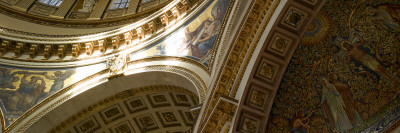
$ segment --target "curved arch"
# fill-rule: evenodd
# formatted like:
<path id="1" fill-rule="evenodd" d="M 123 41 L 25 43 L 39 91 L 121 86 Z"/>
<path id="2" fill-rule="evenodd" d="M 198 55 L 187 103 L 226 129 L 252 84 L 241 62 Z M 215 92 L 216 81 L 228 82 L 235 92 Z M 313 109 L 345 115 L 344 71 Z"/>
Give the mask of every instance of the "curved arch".
<path id="1" fill-rule="evenodd" d="M 85 84 L 76 85 L 72 88 L 66 88 L 67 90 L 58 96 L 50 101 L 46 101 L 42 106 L 35 107 L 18 119 L 22 119 L 14 125 L 10 125 L 6 130 L 6 132 L 20 132 L 28 131 L 43 131 L 43 127 L 37 125 L 48 125 L 45 127 L 54 127 L 63 120 L 80 110 L 87 107 L 95 102 L 125 90 L 147 86 L 160 85 L 172 85 L 184 88 L 200 97 L 198 92 L 196 90 L 198 88 L 191 78 L 186 75 L 179 74 L 179 72 L 167 72 L 162 69 L 150 71 L 152 67 L 143 67 L 148 72 L 142 72 L 139 70 L 130 70 L 131 75 L 109 80 L 107 77 L 108 73 L 103 71 L 98 76 L 87 78 Z M 50 116 L 58 116 L 57 118 L 53 118 Z M 171 68 L 174 70 L 172 65 L 167 68 Z M 63 111 L 56 111 L 61 109 Z"/>

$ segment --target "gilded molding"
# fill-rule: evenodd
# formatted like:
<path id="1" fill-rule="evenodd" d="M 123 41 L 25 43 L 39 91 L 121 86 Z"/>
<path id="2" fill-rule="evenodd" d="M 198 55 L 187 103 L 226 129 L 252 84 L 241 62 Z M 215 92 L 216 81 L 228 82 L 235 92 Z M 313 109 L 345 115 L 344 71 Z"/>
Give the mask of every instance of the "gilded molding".
<path id="1" fill-rule="evenodd" d="M 201 76 L 200 76 L 196 73 L 186 68 L 175 66 L 157 65 L 153 66 L 151 66 L 145 67 L 143 68 L 149 68 L 145 70 L 147 71 L 145 72 L 156 71 L 163 71 L 172 72 L 183 75 L 184 76 L 194 82 L 196 86 L 200 96 L 200 103 L 202 103 L 205 99 L 205 97 L 208 91 L 208 89 L 205 82 Z M 142 68 L 136 68 L 134 69 L 125 71 L 128 72 L 126 73 L 134 71 Z M 139 72 L 141 72 L 140 70 Z"/>
<path id="2" fill-rule="evenodd" d="M 229 38 L 227 37 L 225 37 L 222 42 L 221 50 L 218 56 L 218 60 L 216 62 L 216 66 L 218 66 L 219 65 L 221 60 L 223 59 L 222 57 L 224 54 L 226 46 L 229 46 L 228 41 Z M 241 1 L 239 1 L 238 4 L 235 9 L 234 8 L 232 15 L 233 13 L 231 20 L 235 20 L 235 16 L 236 16 L 240 6 L 239 6 L 241 3 Z M 228 24 L 227 29 L 225 32 L 226 35 L 230 35 L 231 33 L 232 28 L 233 24 L 233 21 Z M 234 7 L 229 7 L 229 9 L 230 9 Z M 230 5 L 233 6 L 233 5 L 234 4 Z M 229 14 L 228 12 L 227 14 Z"/>
<path id="3" fill-rule="evenodd" d="M 210 132 L 222 132 L 223 128 L 224 125 L 230 122 L 232 122 L 232 120 L 238 108 L 238 102 L 236 99 L 228 97 L 221 96 L 218 100 L 215 107 L 210 115 L 210 117 L 212 118 L 208 119 L 207 124 L 206 124 L 204 129 L 200 132 L 212 133 Z"/>
<path id="4" fill-rule="evenodd" d="M 234 87 L 233 92 L 231 95 L 231 96 L 235 96 L 237 92 L 239 85 L 242 79 L 245 72 L 246 71 L 242 71 L 240 74 L 239 78 L 235 85 L 235 89 Z M 256 47 L 257 46 L 253 46 L 249 54 L 247 59 L 246 60 L 246 61 L 243 66 L 244 66 L 243 69 L 246 70 L 248 65 Z M 270 7 L 274 10 L 269 14 L 268 15 L 266 20 L 269 21 L 274 13 L 274 11 L 275 11 L 277 7 L 280 2 L 280 0 L 277 0 L 276 4 L 272 5 L 272 7 Z M 261 38 L 262 34 L 260 34 L 257 38 L 255 42 L 255 44 L 257 44 Z M 261 31 L 264 31 L 268 23 L 265 23 L 263 26 Z"/>
<path id="5" fill-rule="evenodd" d="M 237 87 L 232 88 L 236 78 L 240 80 L 235 83 L 239 83 L 242 78 L 244 71 L 238 75 L 239 70 L 243 65 L 241 64 L 248 64 L 249 60 L 254 51 L 255 47 L 253 47 L 249 50 L 252 41 L 247 40 L 253 40 L 262 23 L 265 17 L 266 21 L 261 29 L 265 29 L 266 25 L 268 24 L 271 17 L 280 1 L 280 0 L 275 1 L 271 0 L 267 1 L 257 0 L 252 2 L 252 7 L 248 9 L 245 17 L 246 19 L 242 21 L 241 26 L 241 30 L 238 30 L 235 36 L 236 40 L 233 45 L 231 45 L 228 52 L 229 54 L 227 58 L 225 58 L 224 68 L 221 71 L 217 78 L 218 80 L 214 86 L 205 108 L 206 108 L 202 115 L 203 116 L 200 122 L 199 129 L 203 129 L 208 124 L 207 120 L 210 119 L 212 110 L 213 110 L 219 97 L 224 96 L 228 96 L 233 93 L 231 91 L 236 91 Z M 248 57 L 246 62 L 243 62 L 244 58 L 247 53 L 251 53 Z M 261 36 L 262 35 L 258 35 L 256 40 L 253 44 L 257 44 Z"/>
<path id="6" fill-rule="evenodd" d="M 199 67 L 210 75 L 210 70 L 205 66 L 201 63 L 193 59 L 184 57 L 168 56 L 153 56 L 151 57 L 145 58 L 131 61 L 127 64 L 131 65 L 135 64 L 148 62 L 153 61 L 162 61 L 169 60 L 176 61 L 180 61 L 192 64 Z"/>
<path id="7" fill-rule="evenodd" d="M 229 29 L 228 27 L 227 32 L 223 32 L 226 26 L 228 18 L 230 17 L 229 15 L 225 15 L 224 19 L 222 20 L 224 20 L 220 29 L 219 33 L 220 33 L 217 38 L 215 42 L 215 45 L 213 49 L 211 59 L 209 60 L 211 60 L 208 66 L 208 68 L 210 72 L 211 73 L 213 65 L 215 62 L 215 58 L 217 51 L 219 47 L 220 42 L 223 34 L 229 34 L 229 33 L 231 30 L 232 21 L 229 25 Z M 233 6 L 233 4 L 235 0 L 231 0 L 233 1 L 230 3 L 228 8 L 226 14 L 230 14 L 232 10 Z M 223 44 L 226 39 L 226 37 L 223 41 Z M 236 15 L 236 12 L 235 13 Z"/>

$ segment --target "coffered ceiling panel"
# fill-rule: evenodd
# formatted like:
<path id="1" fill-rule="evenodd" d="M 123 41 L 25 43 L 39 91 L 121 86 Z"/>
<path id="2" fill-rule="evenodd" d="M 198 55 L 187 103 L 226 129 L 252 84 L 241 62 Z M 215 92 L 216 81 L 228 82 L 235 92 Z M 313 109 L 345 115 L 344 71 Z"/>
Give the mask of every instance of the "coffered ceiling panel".
<path id="1" fill-rule="evenodd" d="M 190 107 L 198 104 L 198 99 L 196 95 L 179 87 L 169 86 L 148 86 L 150 87 L 136 88 L 139 89 L 150 89 L 156 91 L 140 92 L 137 95 L 135 89 L 122 92 L 97 102 L 71 116 L 50 131 L 53 132 L 64 132 L 75 133 L 98 132 L 124 133 L 127 132 L 137 133 L 144 132 L 186 132 L 190 130 L 196 117 L 193 113 L 190 112 Z M 168 88 L 169 91 L 163 91 Z"/>

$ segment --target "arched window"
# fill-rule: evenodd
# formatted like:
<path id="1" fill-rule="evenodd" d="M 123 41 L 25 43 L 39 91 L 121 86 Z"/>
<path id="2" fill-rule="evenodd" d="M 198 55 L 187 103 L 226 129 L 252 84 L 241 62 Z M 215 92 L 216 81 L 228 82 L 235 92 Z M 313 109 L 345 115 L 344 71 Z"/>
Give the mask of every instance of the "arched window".
<path id="1" fill-rule="evenodd" d="M 61 4 L 63 0 L 39 0 L 39 2 L 47 5 L 53 6 L 57 6 L 57 7 Z"/>
<path id="2" fill-rule="evenodd" d="M 125 8 L 129 6 L 129 4 L 130 0 L 113 0 L 112 4 L 109 9 L 114 9 Z"/>

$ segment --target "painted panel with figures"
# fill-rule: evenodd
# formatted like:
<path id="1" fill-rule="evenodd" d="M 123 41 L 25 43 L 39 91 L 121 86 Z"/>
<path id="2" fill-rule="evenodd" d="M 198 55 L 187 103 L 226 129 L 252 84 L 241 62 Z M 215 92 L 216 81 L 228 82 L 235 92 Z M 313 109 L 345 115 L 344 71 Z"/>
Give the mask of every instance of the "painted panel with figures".
<path id="1" fill-rule="evenodd" d="M 213 52 L 215 52 L 213 49 L 217 42 L 217 39 L 222 28 L 224 19 L 227 13 L 228 7 L 231 0 L 215 0 L 209 4 L 205 9 L 196 16 L 190 20 L 183 26 L 166 37 L 160 41 L 150 46 L 144 50 L 140 52 L 136 52 L 131 55 L 131 60 L 152 56 L 178 56 L 191 58 L 196 60 L 207 66 L 211 63 Z"/>
<path id="2" fill-rule="evenodd" d="M 105 63 L 98 64 L 89 66 L 75 68 L 61 69 L 35 69 L 19 68 L 4 66 L 0 66 L 0 107 L 4 117 L 6 127 L 12 123 L 32 107 L 53 94 L 64 88 L 97 72 L 106 68 Z"/>

